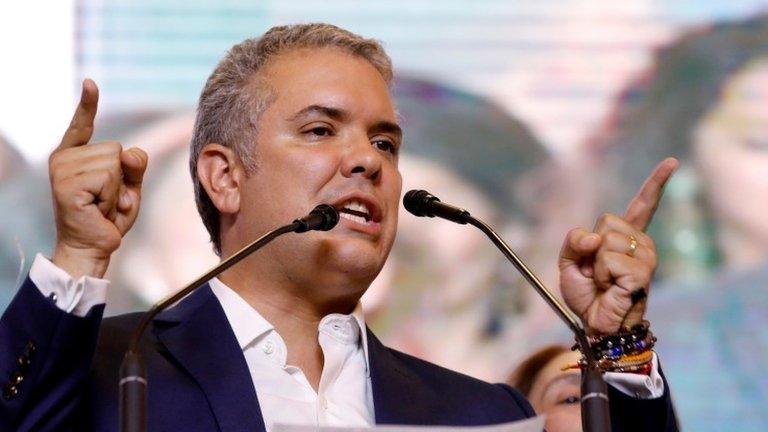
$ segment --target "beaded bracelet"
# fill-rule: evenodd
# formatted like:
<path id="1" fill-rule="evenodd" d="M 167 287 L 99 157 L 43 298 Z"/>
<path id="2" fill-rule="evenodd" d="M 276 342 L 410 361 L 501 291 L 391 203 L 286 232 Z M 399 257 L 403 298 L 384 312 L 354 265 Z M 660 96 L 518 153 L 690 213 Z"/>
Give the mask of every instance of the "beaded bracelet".
<path id="1" fill-rule="evenodd" d="M 628 355 L 623 355 L 616 359 L 603 358 L 598 361 L 598 367 L 605 372 L 627 372 L 649 374 L 652 368 L 653 350 L 648 350 L 638 354 Z M 574 369 L 576 368 L 583 369 L 587 367 L 586 357 L 581 357 L 576 364 L 567 365 L 560 370 Z"/>
<path id="2" fill-rule="evenodd" d="M 641 353 L 630 355 L 625 355 L 621 356 L 616 359 L 603 358 L 598 361 L 598 366 L 605 371 L 618 371 L 620 372 L 641 367 L 652 362 L 653 354 L 653 350 L 648 350 Z"/>
<path id="3" fill-rule="evenodd" d="M 648 320 L 643 320 L 642 322 L 635 325 L 630 328 L 621 328 L 617 333 L 606 335 L 596 335 L 588 336 L 588 340 L 591 346 L 597 343 L 602 343 L 609 340 L 614 340 L 618 339 L 622 337 L 627 337 L 633 335 L 643 334 L 649 330 L 650 324 Z"/>
<path id="4" fill-rule="evenodd" d="M 615 359 L 622 355 L 638 353 L 650 350 L 655 345 L 656 339 L 653 334 L 649 329 L 649 321 L 645 321 L 634 326 L 630 329 L 616 334 L 611 335 L 589 336 L 588 340 L 596 358 L 606 358 Z"/>
<path id="5" fill-rule="evenodd" d="M 652 350 L 657 340 L 649 328 L 650 324 L 647 320 L 628 329 L 624 329 L 617 334 L 607 335 L 589 336 L 588 341 L 595 357 L 599 368 L 604 371 L 622 372 L 647 373 L 651 370 L 651 363 L 653 356 Z M 583 355 L 578 364 L 567 367 L 577 367 L 582 368 L 586 367 L 586 359 Z M 573 349 L 579 348 L 577 343 Z"/>
<path id="6" fill-rule="evenodd" d="M 648 331 L 643 339 L 639 339 L 642 335 L 633 335 L 619 339 L 616 343 L 609 341 L 604 344 L 592 346 L 596 358 L 607 358 L 613 360 L 625 355 L 630 355 L 645 352 L 651 350 L 655 345 L 656 339 L 652 332 Z"/>

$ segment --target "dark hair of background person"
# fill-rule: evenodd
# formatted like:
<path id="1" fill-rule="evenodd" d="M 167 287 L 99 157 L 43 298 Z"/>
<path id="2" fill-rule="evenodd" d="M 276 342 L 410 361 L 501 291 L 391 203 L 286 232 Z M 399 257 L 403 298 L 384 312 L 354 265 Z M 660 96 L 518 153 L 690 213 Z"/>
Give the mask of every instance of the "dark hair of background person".
<path id="1" fill-rule="evenodd" d="M 494 205 L 499 220 L 487 222 L 503 224 L 514 221 L 533 231 L 536 221 L 529 202 L 517 195 L 518 182 L 550 160 L 549 152 L 528 126 L 489 98 L 433 79 L 403 72 L 396 74 L 392 87 L 392 94 L 403 131 L 403 155 L 410 155 L 437 162 L 453 171 L 476 187 Z M 503 327 L 503 321 L 524 311 L 526 296 L 522 290 L 509 288 L 510 280 L 492 280 L 491 292 L 488 298 L 487 321 L 484 327 L 488 337 L 495 336 Z M 452 203 L 462 207 L 461 201 Z M 515 284 L 518 276 L 513 272 Z"/>
<path id="2" fill-rule="evenodd" d="M 551 361 L 558 356 L 569 351 L 568 348 L 562 345 L 547 345 L 529 356 L 514 369 L 506 382 L 522 393 L 527 399 L 530 395 L 533 385 L 544 367 Z"/>
<path id="3" fill-rule="evenodd" d="M 429 79 L 405 74 L 396 74 L 392 92 L 404 131 L 404 152 L 430 160 L 436 160 L 453 169 L 463 177 L 476 185 L 504 211 L 521 220 L 531 218 L 527 208 L 514 194 L 514 184 L 520 177 L 545 163 L 550 157 L 546 149 L 527 126 L 497 104 L 484 97 Z"/>
<path id="4" fill-rule="evenodd" d="M 690 161 L 695 130 L 701 119 L 718 103 L 729 77 L 740 71 L 751 61 L 768 55 L 768 15 L 760 15 L 745 21 L 720 23 L 703 27 L 684 35 L 680 39 L 656 52 L 651 70 L 631 83 L 617 98 L 613 112 L 604 126 L 590 141 L 589 148 L 600 162 L 601 168 L 612 173 L 610 182 L 602 179 L 607 210 L 619 213 L 624 209 L 618 207 L 631 196 L 656 163 L 664 157 L 673 156 L 679 159 L 684 167 Z M 656 241 L 660 257 L 657 274 L 668 275 L 675 272 L 668 270 L 677 259 L 688 260 L 706 268 L 717 266 L 721 261 L 715 243 L 715 223 L 708 214 L 706 201 L 695 182 L 686 181 L 685 172 L 680 172 L 667 187 L 666 196 L 649 231 Z M 695 227 L 699 247 L 689 256 L 679 257 L 682 253 L 673 245 L 675 229 Z M 690 212 L 681 211 L 678 200 L 688 200 L 701 216 L 681 221 L 679 215 Z"/>

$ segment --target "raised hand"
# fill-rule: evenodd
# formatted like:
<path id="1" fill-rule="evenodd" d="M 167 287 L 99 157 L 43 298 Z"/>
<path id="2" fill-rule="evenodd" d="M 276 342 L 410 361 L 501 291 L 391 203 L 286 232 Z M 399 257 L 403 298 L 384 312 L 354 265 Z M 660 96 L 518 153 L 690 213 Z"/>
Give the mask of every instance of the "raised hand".
<path id="1" fill-rule="evenodd" d="M 119 247 L 122 238 L 134 223 L 139 209 L 142 180 L 149 158 L 143 150 L 134 148 L 123 151 L 121 144 L 115 140 L 89 144 L 93 131 L 98 102 L 98 88 L 93 80 L 87 79 L 83 83 L 81 98 L 71 122 L 60 143 L 49 157 L 49 174 L 51 182 L 57 235 L 52 262 L 76 278 L 83 275 L 102 277 L 106 271 L 111 254 Z"/>
<path id="2" fill-rule="evenodd" d="M 648 293 L 652 276 L 657 264 L 656 250 L 653 241 L 645 232 L 659 204 L 664 186 L 678 165 L 678 161 L 672 157 L 659 163 L 629 204 L 623 217 L 611 214 L 603 214 L 598 220 L 593 232 L 580 228 L 573 229 L 567 234 L 559 259 L 561 293 L 567 305 L 581 318 L 589 334 L 607 334 L 616 333 L 622 325 L 629 327 L 642 321 L 645 312 L 647 297 L 636 297 L 637 303 L 633 306 L 632 293 L 641 289 Z"/>

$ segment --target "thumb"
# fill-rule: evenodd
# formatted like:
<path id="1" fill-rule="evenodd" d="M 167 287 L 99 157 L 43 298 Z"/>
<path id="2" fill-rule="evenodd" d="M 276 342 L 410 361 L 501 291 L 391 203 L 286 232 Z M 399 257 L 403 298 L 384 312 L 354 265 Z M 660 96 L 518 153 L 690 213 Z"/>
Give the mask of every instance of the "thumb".
<path id="1" fill-rule="evenodd" d="M 593 256 L 597 251 L 601 245 L 602 239 L 598 234 L 589 231 L 583 228 L 575 228 L 568 232 L 564 241 L 559 258 L 559 266 L 561 269 L 572 265 L 578 265 L 585 258 Z"/>
<path id="2" fill-rule="evenodd" d="M 148 164 L 148 154 L 136 146 L 122 152 L 120 156 L 121 165 L 123 173 L 123 183 L 129 188 L 141 188 L 144 174 Z"/>

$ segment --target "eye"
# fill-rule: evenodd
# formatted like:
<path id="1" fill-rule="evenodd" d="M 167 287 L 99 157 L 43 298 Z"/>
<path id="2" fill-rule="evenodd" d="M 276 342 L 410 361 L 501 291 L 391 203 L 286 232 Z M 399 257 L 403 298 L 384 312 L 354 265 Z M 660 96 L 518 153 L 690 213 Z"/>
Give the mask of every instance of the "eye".
<path id="1" fill-rule="evenodd" d="M 580 397 L 575 395 L 570 395 L 562 399 L 557 402 L 559 404 L 567 405 L 572 404 L 576 404 L 580 402 Z"/>
<path id="2" fill-rule="evenodd" d="M 388 140 L 384 139 L 378 139 L 371 142 L 378 150 L 388 152 L 394 155 L 397 154 L 397 146 L 392 142 Z"/>
<path id="3" fill-rule="evenodd" d="M 332 136 L 333 132 L 329 127 L 325 126 L 316 126 L 304 132 L 314 136 L 323 137 L 328 136 Z"/>
<path id="4" fill-rule="evenodd" d="M 324 139 L 328 137 L 334 136 L 336 134 L 335 130 L 332 125 L 326 122 L 320 121 L 314 121 L 306 124 L 299 129 L 299 133 L 303 136 L 310 141 L 314 141 Z"/>

